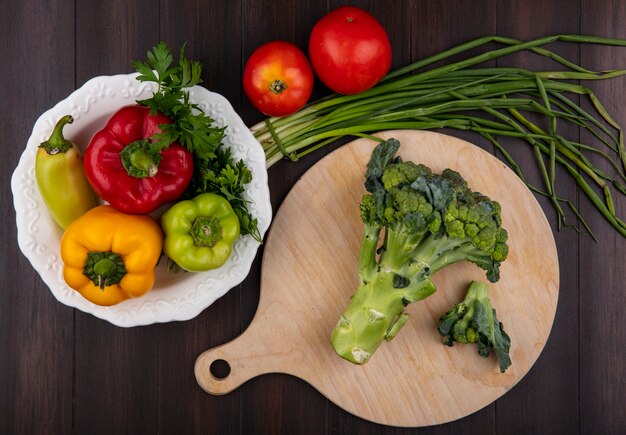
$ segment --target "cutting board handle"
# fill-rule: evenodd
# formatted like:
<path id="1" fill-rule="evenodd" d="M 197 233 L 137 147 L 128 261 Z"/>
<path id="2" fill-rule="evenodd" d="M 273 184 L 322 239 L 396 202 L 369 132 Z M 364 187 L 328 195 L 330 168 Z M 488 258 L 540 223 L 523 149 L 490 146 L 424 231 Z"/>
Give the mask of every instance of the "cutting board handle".
<path id="1" fill-rule="evenodd" d="M 197 382 L 206 392 L 216 395 L 226 394 L 234 390 L 247 381 L 259 375 L 276 371 L 276 362 L 267 351 L 267 347 L 263 347 L 257 338 L 255 339 L 249 328 L 243 334 L 229 342 L 206 351 L 199 355 L 196 361 L 194 369 Z M 220 379 L 212 373 L 211 367 L 215 362 L 223 360 L 230 367 L 230 372 L 224 377 Z"/>

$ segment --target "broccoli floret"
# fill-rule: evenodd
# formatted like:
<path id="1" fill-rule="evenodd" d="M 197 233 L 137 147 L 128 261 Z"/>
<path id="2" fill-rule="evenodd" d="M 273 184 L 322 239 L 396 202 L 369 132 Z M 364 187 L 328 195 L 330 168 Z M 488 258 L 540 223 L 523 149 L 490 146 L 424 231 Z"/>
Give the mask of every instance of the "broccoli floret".
<path id="1" fill-rule="evenodd" d="M 510 338 L 504 330 L 502 323 L 496 318 L 496 310 L 492 308 L 487 292 L 488 288 L 487 284 L 473 280 L 469 287 L 465 299 L 440 318 L 438 328 L 439 332 L 444 338 L 444 344 L 452 346 L 455 341 L 459 343 L 477 343 L 479 356 L 488 357 L 490 349 L 494 350 L 499 364 L 500 372 L 504 373 L 511 364 L 509 353 L 510 347 Z"/>
<path id="2" fill-rule="evenodd" d="M 406 184 L 410 184 L 416 181 L 418 178 L 433 175 L 430 169 L 424 165 L 420 164 L 418 165 L 410 161 L 408 162 L 401 162 L 397 163 L 383 171 L 381 178 L 385 190 L 389 191 L 395 187 Z"/>
<path id="3" fill-rule="evenodd" d="M 466 181 L 458 172 L 448 169 L 437 175 L 424 165 L 401 161 L 395 155 L 400 145 L 396 139 L 390 139 L 376 147 L 367 166 L 365 186 L 369 193 L 363 197 L 360 206 L 364 229 L 364 236 L 359 259 L 360 284 L 332 333 L 332 343 L 337 353 L 345 359 L 358 364 L 365 363 L 383 340 L 390 340 L 406 322 L 405 308 L 409 303 L 426 298 L 437 290 L 429 277 L 442 268 L 459 261 L 470 261 L 484 269 L 489 280 L 495 283 L 499 278 L 499 265 L 508 255 L 507 232 L 501 227 L 500 204 L 470 189 Z"/>

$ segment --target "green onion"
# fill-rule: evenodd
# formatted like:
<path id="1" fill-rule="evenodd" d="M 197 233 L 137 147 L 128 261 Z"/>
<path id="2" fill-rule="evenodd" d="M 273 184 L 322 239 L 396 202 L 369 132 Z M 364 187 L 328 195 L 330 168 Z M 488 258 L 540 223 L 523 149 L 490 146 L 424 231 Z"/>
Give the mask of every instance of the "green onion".
<path id="1" fill-rule="evenodd" d="M 556 210 L 558 229 L 567 226 L 563 203 L 567 206 L 586 230 L 593 236 L 589 227 L 570 199 L 559 197 L 555 183 L 557 165 L 563 167 L 597 209 L 618 232 L 626 237 L 626 223 L 615 214 L 613 192 L 626 195 L 626 154 L 623 131 L 619 125 L 608 113 L 592 90 L 570 80 L 605 80 L 626 75 L 626 70 L 593 71 L 586 69 L 542 46 L 557 41 L 626 47 L 626 40 L 576 35 L 555 35 L 524 42 L 510 38 L 491 36 L 470 41 L 391 72 L 376 86 L 362 93 L 348 96 L 331 95 L 311 103 L 294 114 L 279 118 L 268 118 L 250 129 L 264 148 L 268 168 L 283 158 L 295 160 L 345 136 L 364 136 L 377 131 L 396 129 L 429 129 L 448 128 L 473 131 L 481 135 L 497 149 L 519 177 L 536 193 L 549 198 Z M 519 68 L 479 68 L 479 64 L 525 50 L 558 62 L 566 70 L 535 72 Z M 534 154 L 544 186 L 539 188 L 527 182 L 519 166 L 497 138 L 512 137 L 527 143 Z M 573 125 L 590 133 L 600 144 L 582 144 L 561 134 L 559 127 Z M 431 65 L 494 42 L 505 46 L 463 60 L 436 67 Z M 592 163 L 587 154 L 592 154 L 608 162 L 616 175 L 609 175 Z M 567 95 L 578 95 L 591 103 L 592 113 L 583 109 Z M 546 129 L 539 127 L 537 118 L 545 118 Z"/>

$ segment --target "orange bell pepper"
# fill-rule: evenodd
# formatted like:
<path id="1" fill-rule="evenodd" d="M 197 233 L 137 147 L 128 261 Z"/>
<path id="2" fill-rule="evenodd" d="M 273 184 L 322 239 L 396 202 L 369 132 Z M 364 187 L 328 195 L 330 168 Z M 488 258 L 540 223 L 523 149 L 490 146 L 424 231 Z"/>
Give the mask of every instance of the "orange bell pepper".
<path id="1" fill-rule="evenodd" d="M 98 305 L 108 306 L 117 304 L 127 299 L 141 296 L 148 292 L 154 285 L 156 265 L 162 252 L 163 236 L 160 226 L 148 215 L 130 215 L 120 212 L 108 205 L 102 205 L 89 211 L 70 225 L 66 230 L 61 241 L 61 256 L 64 264 L 63 273 L 66 283 L 90 301 Z"/>

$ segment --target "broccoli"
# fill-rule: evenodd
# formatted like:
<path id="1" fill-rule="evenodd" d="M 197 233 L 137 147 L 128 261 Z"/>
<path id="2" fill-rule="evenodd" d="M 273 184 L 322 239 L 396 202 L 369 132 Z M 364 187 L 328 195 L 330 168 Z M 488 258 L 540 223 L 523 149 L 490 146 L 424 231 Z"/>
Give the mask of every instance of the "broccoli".
<path id="1" fill-rule="evenodd" d="M 511 364 L 509 353 L 510 345 L 510 339 L 504 330 L 502 323 L 496 318 L 496 310 L 492 308 L 487 293 L 488 285 L 482 282 L 474 281 L 469 286 L 465 299 L 440 318 L 438 329 L 440 333 L 444 338 L 444 344 L 452 346 L 455 341 L 461 343 L 477 343 L 479 355 L 486 358 L 493 347 L 499 363 L 500 372 L 504 373 Z"/>
<path id="2" fill-rule="evenodd" d="M 367 166 L 365 186 L 368 193 L 362 199 L 360 206 L 361 217 L 364 224 L 364 235 L 358 262 L 360 283 L 332 333 L 331 341 L 336 352 L 342 357 L 356 364 L 365 364 L 383 340 L 391 340 L 407 321 L 408 315 L 404 310 L 408 304 L 426 298 L 437 290 L 430 279 L 432 274 L 452 263 L 465 260 L 470 261 L 486 270 L 488 279 L 494 282 L 499 279 L 499 265 L 508 255 L 507 233 L 501 226 L 500 205 L 481 194 L 472 191 L 459 173 L 449 169 L 435 175 L 427 166 L 402 161 L 395 155 L 400 145 L 394 138 L 377 145 Z"/>

